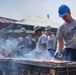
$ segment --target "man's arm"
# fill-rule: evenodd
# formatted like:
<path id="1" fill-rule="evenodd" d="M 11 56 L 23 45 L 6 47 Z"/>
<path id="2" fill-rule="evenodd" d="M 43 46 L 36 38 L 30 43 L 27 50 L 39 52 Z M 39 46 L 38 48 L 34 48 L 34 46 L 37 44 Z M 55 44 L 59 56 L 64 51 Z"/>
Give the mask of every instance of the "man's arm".
<path id="1" fill-rule="evenodd" d="M 57 38 L 57 50 L 58 50 L 62 51 L 63 47 L 63 38 Z"/>

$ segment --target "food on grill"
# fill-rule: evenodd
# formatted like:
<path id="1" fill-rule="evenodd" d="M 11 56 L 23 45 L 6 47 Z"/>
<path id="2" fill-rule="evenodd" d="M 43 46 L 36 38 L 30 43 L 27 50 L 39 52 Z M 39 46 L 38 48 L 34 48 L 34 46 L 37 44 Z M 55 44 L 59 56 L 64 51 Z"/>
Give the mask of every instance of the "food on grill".
<path id="1" fill-rule="evenodd" d="M 38 60 L 34 59 L 36 60 L 32 59 L 22 58 L 0 58 L 0 60 L 14 60 L 18 62 L 19 61 L 20 62 L 31 63 L 31 64 L 36 63 L 34 64 L 38 63 L 43 64 L 49 64 L 47 65 L 52 64 L 63 64 L 74 63 L 71 61 L 66 61 L 54 60 Z M 75 62 L 75 64 L 76 64 L 76 63 Z"/>

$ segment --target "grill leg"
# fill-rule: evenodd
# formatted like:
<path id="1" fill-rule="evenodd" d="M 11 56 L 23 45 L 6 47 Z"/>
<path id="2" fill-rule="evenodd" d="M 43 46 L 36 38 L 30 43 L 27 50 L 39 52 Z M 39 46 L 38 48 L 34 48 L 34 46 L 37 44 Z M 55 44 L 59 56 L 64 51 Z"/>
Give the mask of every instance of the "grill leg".
<path id="1" fill-rule="evenodd" d="M 39 72 L 39 75 L 41 75 L 41 72 Z"/>
<path id="2" fill-rule="evenodd" d="M 18 75 L 21 75 L 21 69 L 18 69 Z"/>
<path id="3" fill-rule="evenodd" d="M 0 75 L 3 75 L 2 71 L 0 69 Z"/>

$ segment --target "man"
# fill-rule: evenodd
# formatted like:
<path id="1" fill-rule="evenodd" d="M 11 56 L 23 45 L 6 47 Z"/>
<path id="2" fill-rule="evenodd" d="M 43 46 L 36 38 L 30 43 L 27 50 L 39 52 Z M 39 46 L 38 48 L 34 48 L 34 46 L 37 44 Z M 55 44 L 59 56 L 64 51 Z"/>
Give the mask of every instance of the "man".
<path id="1" fill-rule="evenodd" d="M 37 43 L 36 50 L 39 52 L 45 52 L 43 51 L 47 50 L 48 42 L 47 36 L 44 34 L 43 34 L 40 26 L 34 26 L 34 30 L 36 35 L 39 37 Z"/>
<path id="2" fill-rule="evenodd" d="M 23 26 L 20 30 L 21 32 L 21 38 L 20 36 L 18 46 L 20 55 L 24 56 L 22 55 L 28 53 L 31 51 L 31 45 L 32 43 L 29 37 L 26 36 L 26 30 Z"/>
<path id="3" fill-rule="evenodd" d="M 58 57 L 60 54 L 61 56 L 61 54 L 63 51 L 62 52 L 63 48 L 62 50 L 64 44 L 64 60 L 67 60 L 76 61 L 76 20 L 75 20 L 72 18 L 70 8 L 66 5 L 64 4 L 60 6 L 58 10 L 59 16 L 60 17 L 65 21 L 59 28 L 57 32 L 57 50 L 54 55 L 54 57 Z"/>
<path id="4" fill-rule="evenodd" d="M 31 51 L 31 47 L 32 43 L 29 37 L 26 36 L 26 30 L 23 26 L 20 30 L 21 34 L 21 37 L 17 40 L 19 41 L 18 45 L 19 51 L 18 49 L 18 54 L 21 58 L 22 56 L 23 58 L 24 54 L 29 54 Z M 23 69 L 22 71 L 23 75 L 25 72 Z M 28 74 L 30 74 L 29 70 L 27 70 Z M 26 67 L 27 67 L 27 66 L 26 65 Z"/>
<path id="5" fill-rule="evenodd" d="M 36 57 L 38 55 L 40 57 L 42 53 L 45 53 L 47 49 L 48 44 L 48 40 L 46 35 L 42 33 L 41 27 L 39 26 L 34 26 L 34 30 L 36 35 L 39 37 L 37 43 L 36 50 L 37 52 Z M 44 73 L 43 71 L 42 75 L 46 75 L 45 71 Z"/>
<path id="6" fill-rule="evenodd" d="M 51 26 L 46 26 L 45 29 L 48 39 L 48 50 L 51 54 L 53 56 L 55 51 L 56 45 L 56 38 L 54 34 L 52 33 L 51 28 L 52 30 Z"/>

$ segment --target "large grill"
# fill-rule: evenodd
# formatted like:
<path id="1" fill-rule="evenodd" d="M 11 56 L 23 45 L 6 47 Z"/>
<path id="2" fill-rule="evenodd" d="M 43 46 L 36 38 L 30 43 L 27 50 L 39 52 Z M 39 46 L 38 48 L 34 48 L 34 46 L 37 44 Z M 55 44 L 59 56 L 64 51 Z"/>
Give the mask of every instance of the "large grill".
<path id="1" fill-rule="evenodd" d="M 73 73 L 76 74 L 76 62 L 64 61 L 51 61 L 45 60 L 47 61 L 42 60 L 44 61 L 40 60 L 39 61 L 37 60 L 38 61 L 34 60 L 20 60 L 16 62 L 20 65 L 21 64 L 22 64 L 21 67 L 23 64 L 23 66 L 27 65 L 27 68 L 34 71 L 43 72 L 50 73 L 52 75 L 60 75 L 60 74 L 64 75 L 68 75 L 72 73 L 73 75 Z M 19 66 L 19 67 L 20 67 L 21 66 Z M 25 67 L 24 66 L 24 68 L 25 68 Z"/>
<path id="2" fill-rule="evenodd" d="M 72 75 L 70 74 L 76 75 L 76 62 L 66 61 L 52 61 L 44 60 L 46 61 L 42 60 L 33 60 L 21 58 L 2 58 L 4 59 L 0 59 L 0 63 L 2 67 L 2 68 L 6 68 L 7 71 L 9 68 L 10 67 L 16 67 L 18 70 L 19 73 L 21 69 L 28 70 L 28 69 L 32 71 L 41 72 L 49 73 L 51 75 Z M 21 75 L 20 72 L 18 75 L 20 74 Z"/>

